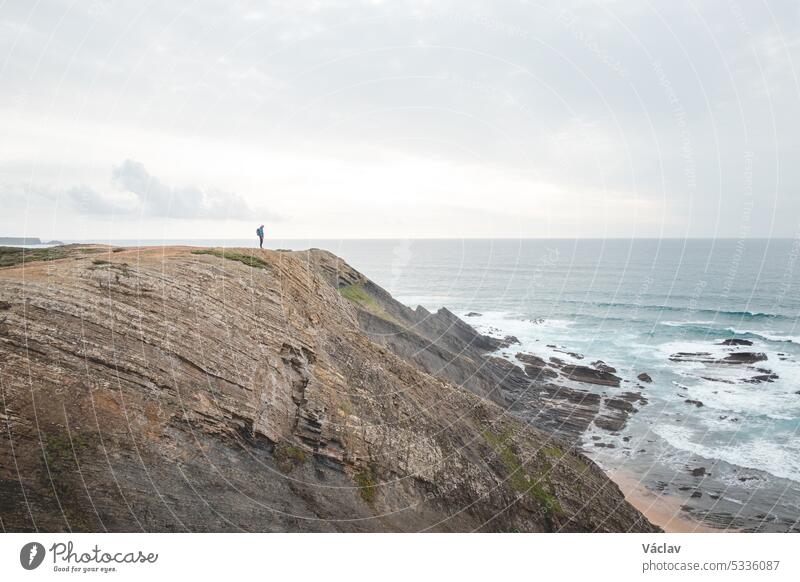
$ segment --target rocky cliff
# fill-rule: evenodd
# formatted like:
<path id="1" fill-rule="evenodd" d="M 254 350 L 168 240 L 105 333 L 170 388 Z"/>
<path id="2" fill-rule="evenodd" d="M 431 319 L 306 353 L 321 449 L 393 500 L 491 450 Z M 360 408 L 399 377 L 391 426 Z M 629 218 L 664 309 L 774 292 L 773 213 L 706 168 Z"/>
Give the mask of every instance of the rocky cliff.
<path id="1" fill-rule="evenodd" d="M 0 270 L 0 521 L 5 531 L 425 531 L 655 531 L 597 466 L 563 440 L 522 420 L 526 415 L 508 410 L 509 391 L 522 390 L 532 379 L 489 356 L 500 341 L 483 336 L 445 309 L 434 314 L 401 306 L 379 287 L 329 253 L 218 249 L 68 247 L 51 254 L 22 255 Z"/>

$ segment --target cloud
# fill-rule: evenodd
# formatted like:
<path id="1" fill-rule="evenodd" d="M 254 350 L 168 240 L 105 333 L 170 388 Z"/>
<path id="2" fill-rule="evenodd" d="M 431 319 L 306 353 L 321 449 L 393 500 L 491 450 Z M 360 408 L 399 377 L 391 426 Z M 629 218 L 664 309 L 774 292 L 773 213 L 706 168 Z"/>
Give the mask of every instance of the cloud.
<path id="1" fill-rule="evenodd" d="M 103 215 L 122 215 L 130 213 L 134 211 L 134 207 L 131 201 L 121 201 L 115 198 L 102 195 L 87 185 L 80 185 L 71 188 L 66 192 L 67 198 L 71 205 L 82 214 Z"/>
<path id="2" fill-rule="evenodd" d="M 239 194 L 213 189 L 203 189 L 196 186 L 171 187 L 147 171 L 142 163 L 127 158 L 118 166 L 112 168 L 112 182 L 115 187 L 113 191 L 102 193 L 87 185 L 74 186 L 66 191 L 67 200 L 79 213 L 87 215 L 139 215 L 156 218 L 223 220 L 281 220 L 279 216 L 263 209 L 253 207 Z"/>
<path id="3" fill-rule="evenodd" d="M 112 175 L 114 184 L 122 190 L 135 195 L 144 214 L 155 217 L 186 219 L 226 219 L 239 220 L 252 219 L 257 213 L 241 195 L 215 190 L 204 190 L 195 186 L 170 187 L 148 172 L 142 163 L 127 159 L 120 165 L 113 168 Z"/>
<path id="4" fill-rule="evenodd" d="M 380 227 L 382 236 L 407 237 L 412 219 L 393 229 L 384 228 L 411 199 L 440 224 L 436 236 L 472 236 L 474 225 L 452 219 L 449 203 L 479 208 L 490 215 L 498 204 L 513 205 L 535 236 L 544 228 L 541 202 L 529 192 L 559 192 L 545 199 L 548 208 L 560 208 L 566 198 L 578 208 L 592 208 L 599 199 L 610 217 L 619 215 L 618 200 L 639 200 L 664 212 L 615 224 L 608 234 L 663 236 L 662 216 L 671 236 L 737 236 L 744 219 L 758 236 L 795 236 L 800 209 L 797 119 L 800 113 L 795 65 L 800 62 L 800 24 L 795 0 L 776 0 L 769 4 L 739 2 L 663 3 L 655 10 L 633 2 L 574 0 L 539 3 L 485 0 L 474 2 L 308 3 L 275 0 L 267 6 L 221 9 L 217 0 L 197 0 L 188 11 L 172 2 L 150 6 L 144 18 L 135 0 L 118 0 L 101 12 L 67 10 L 59 2 L 41 3 L 32 19 L 24 2 L 4 3 L 0 51 L 5 55 L 0 110 L 0 180 L 25 186 L 9 190 L 15 208 L 0 214 L 11 226 L 23 220 L 30 208 L 58 209 L 50 200 L 28 193 L 31 180 L 46 182 L 79 216 L 58 215 L 60 225 L 80 230 L 84 216 L 154 217 L 135 226 L 155 236 L 160 216 L 189 228 L 192 220 L 213 222 L 210 232 L 228 232 L 220 219 L 270 220 L 259 204 L 294 218 L 277 229 L 287 236 L 367 236 Z M 572 234 L 572 227 L 552 224 L 553 236 Z M 353 221 L 330 218 L 346 206 Z M 521 179 L 469 180 L 473 176 L 492 178 L 496 173 Z M 505 236 L 506 229 L 498 221 L 489 235 Z M 753 158 L 752 171 L 743 172 L 744 158 Z"/>

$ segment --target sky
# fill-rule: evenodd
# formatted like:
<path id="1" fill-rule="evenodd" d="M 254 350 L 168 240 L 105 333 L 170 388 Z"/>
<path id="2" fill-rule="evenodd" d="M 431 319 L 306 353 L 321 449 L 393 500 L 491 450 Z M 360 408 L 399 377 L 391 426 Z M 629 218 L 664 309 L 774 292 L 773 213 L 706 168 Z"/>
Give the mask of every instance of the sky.
<path id="1" fill-rule="evenodd" d="M 262 222 L 269 238 L 696 237 L 800 237 L 800 4 L 796 0 L 682 1 L 368 1 L 59 1 L 0 1 L 0 236 L 37 236 L 43 239 L 248 238 Z"/>

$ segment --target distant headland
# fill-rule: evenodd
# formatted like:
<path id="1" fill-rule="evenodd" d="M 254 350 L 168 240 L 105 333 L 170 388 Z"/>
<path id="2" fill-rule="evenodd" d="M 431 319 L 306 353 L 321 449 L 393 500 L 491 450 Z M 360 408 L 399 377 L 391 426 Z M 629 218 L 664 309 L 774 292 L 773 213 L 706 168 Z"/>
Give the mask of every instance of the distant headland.
<path id="1" fill-rule="evenodd" d="M 65 243 L 55 240 L 44 242 L 38 237 L 0 237 L 0 245 L 61 245 Z"/>

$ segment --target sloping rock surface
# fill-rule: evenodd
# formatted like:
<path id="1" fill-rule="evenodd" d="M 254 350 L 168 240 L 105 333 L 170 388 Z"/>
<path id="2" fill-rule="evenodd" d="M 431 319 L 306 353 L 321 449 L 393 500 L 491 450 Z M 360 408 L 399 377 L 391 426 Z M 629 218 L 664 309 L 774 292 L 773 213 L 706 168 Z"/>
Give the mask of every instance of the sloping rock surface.
<path id="1" fill-rule="evenodd" d="M 0 516 L 4 531 L 656 531 L 594 463 L 553 436 L 518 420 L 504 408 L 507 370 L 483 356 L 495 345 L 445 309 L 435 314 L 407 308 L 334 256 L 321 250 L 299 253 L 241 249 L 195 250 L 179 247 L 122 249 L 73 247 L 54 258 L 0 269 Z"/>

